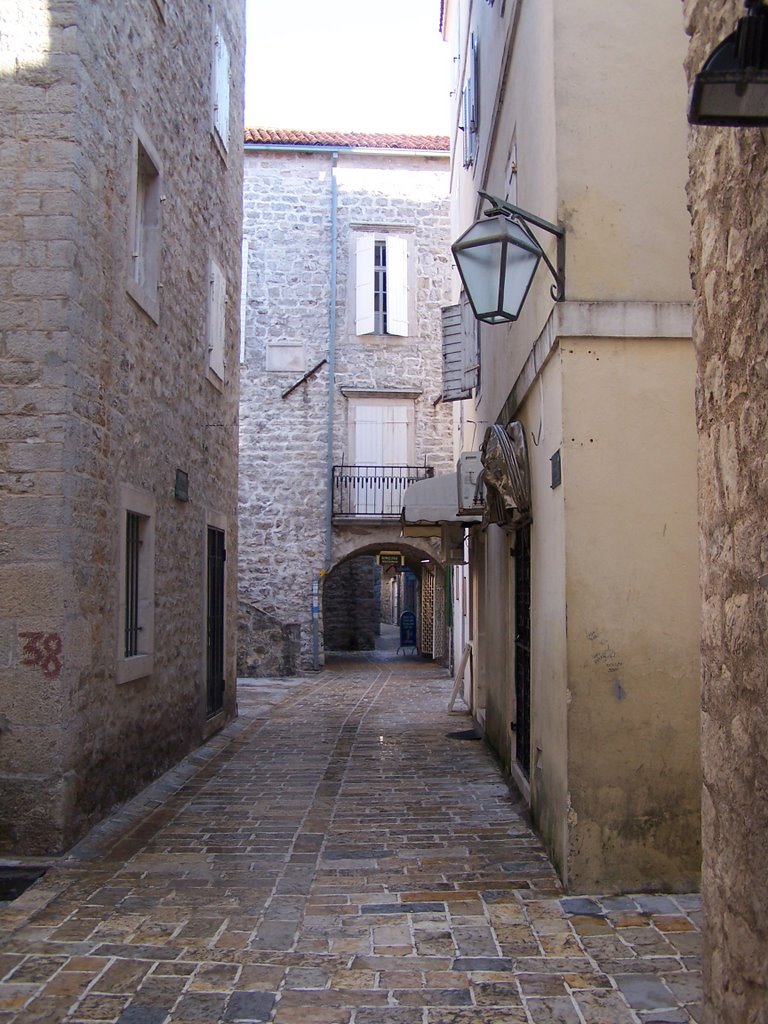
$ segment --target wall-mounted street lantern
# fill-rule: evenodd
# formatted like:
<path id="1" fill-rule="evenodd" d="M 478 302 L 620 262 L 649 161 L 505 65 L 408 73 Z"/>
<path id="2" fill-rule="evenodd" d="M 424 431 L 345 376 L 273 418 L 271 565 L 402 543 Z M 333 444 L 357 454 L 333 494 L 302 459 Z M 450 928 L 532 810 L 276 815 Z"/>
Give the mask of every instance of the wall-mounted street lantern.
<path id="1" fill-rule="evenodd" d="M 543 259 L 555 281 L 550 291 L 554 301 L 563 300 L 565 293 L 565 246 L 564 229 L 482 191 L 478 194 L 491 204 L 483 219 L 476 222 L 450 247 L 475 317 L 479 320 L 492 324 L 514 321 L 518 318 L 539 263 Z M 548 232 L 557 237 L 557 269 L 553 265 L 532 231 L 532 226 Z"/>
<path id="2" fill-rule="evenodd" d="M 735 31 L 719 44 L 706 60 L 701 70 L 695 77 L 690 97 L 688 115 L 689 123 L 699 125 L 744 127 L 768 125 L 768 10 L 761 0 L 744 0 L 748 13 L 738 21 Z"/>

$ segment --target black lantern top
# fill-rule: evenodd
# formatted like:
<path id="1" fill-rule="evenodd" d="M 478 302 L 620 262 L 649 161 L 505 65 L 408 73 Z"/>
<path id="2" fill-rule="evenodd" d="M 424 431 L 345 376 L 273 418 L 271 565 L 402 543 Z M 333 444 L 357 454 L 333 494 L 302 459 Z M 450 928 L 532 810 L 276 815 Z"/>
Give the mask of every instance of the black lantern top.
<path id="1" fill-rule="evenodd" d="M 710 55 L 694 80 L 689 103 L 688 117 L 689 123 L 699 125 L 745 127 L 756 127 L 768 125 L 768 10 L 760 0 L 746 0 L 747 15 L 740 19 L 734 32 L 721 42 Z"/>

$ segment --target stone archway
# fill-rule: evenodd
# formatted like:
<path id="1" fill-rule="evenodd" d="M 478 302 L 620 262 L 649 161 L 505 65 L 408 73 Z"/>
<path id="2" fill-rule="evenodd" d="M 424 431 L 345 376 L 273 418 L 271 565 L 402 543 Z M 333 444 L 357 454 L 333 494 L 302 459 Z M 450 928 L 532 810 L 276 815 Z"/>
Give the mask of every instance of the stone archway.
<path id="1" fill-rule="evenodd" d="M 401 615 L 406 611 L 416 613 L 418 625 L 418 649 L 422 650 L 421 640 L 423 616 L 422 589 L 429 592 L 430 605 L 428 634 L 429 642 L 424 653 L 435 656 L 432 606 L 435 594 L 434 579 L 441 581 L 438 590 L 442 596 L 443 566 L 425 544 L 408 542 L 398 539 L 352 545 L 323 578 L 321 596 L 323 635 L 323 646 L 326 652 L 373 651 L 387 635 L 391 638 L 398 629 Z M 404 559 L 402 567 L 381 567 L 376 557 L 383 551 L 400 553 Z"/>

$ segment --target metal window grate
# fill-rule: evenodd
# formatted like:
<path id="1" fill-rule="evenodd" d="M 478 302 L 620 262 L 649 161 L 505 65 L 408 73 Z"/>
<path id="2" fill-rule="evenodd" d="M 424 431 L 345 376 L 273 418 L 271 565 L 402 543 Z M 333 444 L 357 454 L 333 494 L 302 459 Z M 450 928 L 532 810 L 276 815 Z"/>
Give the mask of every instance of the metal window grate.
<path id="1" fill-rule="evenodd" d="M 139 654 L 139 632 L 141 628 L 139 621 L 140 556 L 141 540 L 141 516 L 129 510 L 126 514 L 125 580 L 125 657 L 133 657 Z"/>
<path id="2" fill-rule="evenodd" d="M 386 258 L 387 250 L 386 241 L 376 241 L 374 249 L 374 333 L 378 335 L 385 335 L 387 331 L 387 262 Z"/>

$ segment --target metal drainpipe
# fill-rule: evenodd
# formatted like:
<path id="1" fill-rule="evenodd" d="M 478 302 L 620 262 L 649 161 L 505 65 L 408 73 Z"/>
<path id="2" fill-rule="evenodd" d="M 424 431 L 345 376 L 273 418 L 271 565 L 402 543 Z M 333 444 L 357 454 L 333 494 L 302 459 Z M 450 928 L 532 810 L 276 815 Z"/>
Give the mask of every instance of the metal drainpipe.
<path id="1" fill-rule="evenodd" d="M 335 373 L 337 263 L 337 245 L 338 237 L 337 210 L 338 204 L 336 171 L 338 160 L 338 151 L 333 151 L 331 157 L 331 217 L 329 311 L 328 372 L 326 504 L 326 525 L 324 571 L 330 571 L 332 556 L 333 475 L 334 427 Z M 319 670 L 319 607 L 318 613 L 313 615 L 313 660 L 315 670 Z"/>

